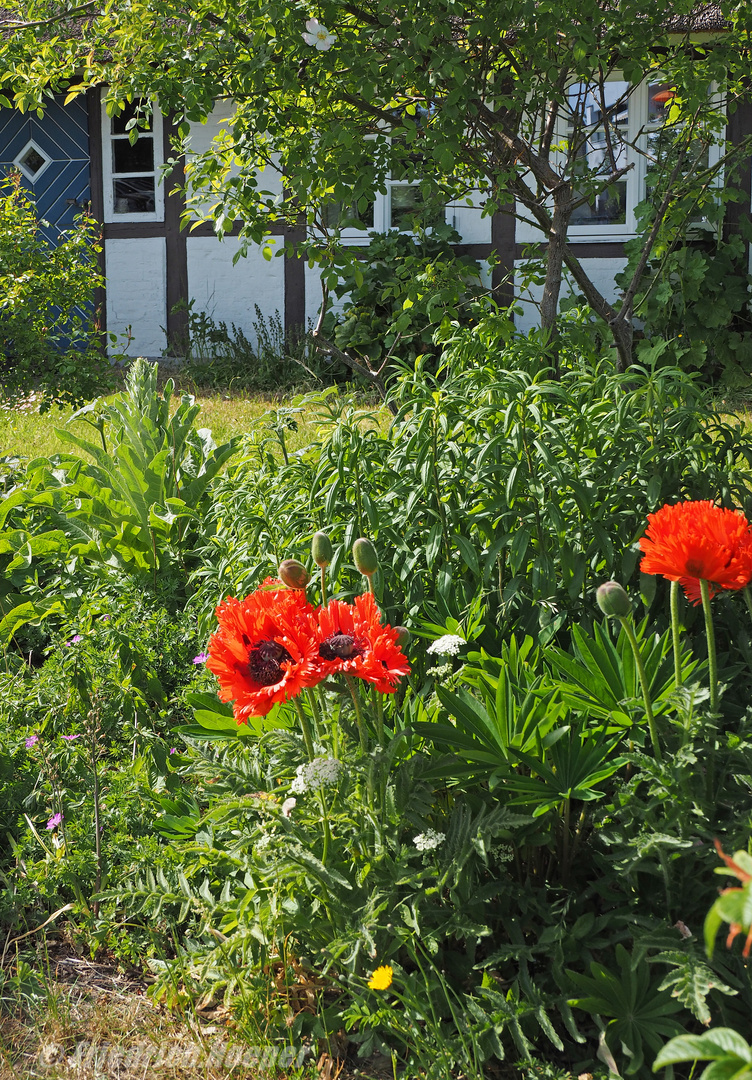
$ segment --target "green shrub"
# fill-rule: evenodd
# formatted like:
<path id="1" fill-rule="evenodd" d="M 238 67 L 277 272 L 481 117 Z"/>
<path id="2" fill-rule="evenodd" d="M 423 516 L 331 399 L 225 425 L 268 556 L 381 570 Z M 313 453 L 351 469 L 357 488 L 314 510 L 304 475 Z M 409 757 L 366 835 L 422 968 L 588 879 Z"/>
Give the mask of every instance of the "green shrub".
<path id="1" fill-rule="evenodd" d="M 387 355 L 409 365 L 421 354 L 429 354 L 438 360 L 439 350 L 434 345 L 434 331 L 445 320 L 467 320 L 476 313 L 472 302 L 484 292 L 480 280 L 480 266 L 471 256 L 457 256 L 451 245 L 459 241 L 459 235 L 447 225 L 438 225 L 429 233 L 423 231 L 416 235 L 394 231 L 384 234 L 372 233 L 366 257 L 350 259 L 340 267 L 336 295 L 346 299 L 341 313 L 329 313 L 324 324 L 324 332 L 342 350 L 366 357 L 377 368 Z"/>
<path id="2" fill-rule="evenodd" d="M 0 182 L 0 389 L 8 397 L 40 389 L 42 412 L 54 402 L 80 404 L 111 385 L 111 365 L 106 355 L 104 335 L 95 328 L 93 310 L 94 291 L 104 284 L 94 262 L 100 249 L 97 223 L 81 214 L 74 228 L 62 234 L 58 245 L 53 245 L 43 236 L 32 200 L 21 185 L 20 176 L 14 175 Z"/>

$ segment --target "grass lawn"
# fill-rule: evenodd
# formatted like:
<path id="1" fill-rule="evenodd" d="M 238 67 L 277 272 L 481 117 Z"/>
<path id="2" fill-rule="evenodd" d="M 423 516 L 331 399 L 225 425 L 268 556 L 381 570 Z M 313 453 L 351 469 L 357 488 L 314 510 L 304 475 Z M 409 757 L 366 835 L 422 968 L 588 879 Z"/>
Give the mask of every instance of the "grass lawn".
<path id="1" fill-rule="evenodd" d="M 33 401 L 12 408 L 0 406 L 0 457 L 47 457 L 58 452 L 73 452 L 74 448 L 66 446 L 55 430 L 67 426 L 74 411 L 69 407 L 60 409 L 56 408 L 40 416 Z M 282 401 L 260 396 L 231 395 L 199 392 L 194 395 L 201 408 L 197 426 L 210 428 L 215 440 L 219 445 L 235 435 L 251 433 L 277 421 L 277 411 L 294 409 L 293 398 Z M 298 412 L 290 412 L 284 433 L 287 449 L 292 452 L 309 443 L 316 433 L 316 410 L 309 407 Z M 70 430 L 81 438 L 90 439 L 98 443 L 99 435 L 83 418 L 70 423 Z M 181 390 L 179 386 L 172 399 L 175 403 L 179 402 Z M 295 430 L 290 424 L 298 425 Z"/>

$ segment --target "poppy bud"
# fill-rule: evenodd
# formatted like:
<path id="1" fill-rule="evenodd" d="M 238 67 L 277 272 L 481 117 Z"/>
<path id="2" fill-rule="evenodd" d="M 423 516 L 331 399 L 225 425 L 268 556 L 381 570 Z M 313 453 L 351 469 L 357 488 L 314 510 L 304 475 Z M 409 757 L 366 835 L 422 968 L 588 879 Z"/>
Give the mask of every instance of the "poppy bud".
<path id="1" fill-rule="evenodd" d="M 377 554 L 370 540 L 361 537 L 354 542 L 352 551 L 355 564 L 359 572 L 365 576 L 370 578 L 378 570 L 379 564 Z"/>
<path id="2" fill-rule="evenodd" d="M 333 558 L 333 548 L 330 539 L 326 533 L 322 531 L 317 531 L 312 538 L 312 553 L 313 559 L 318 567 L 323 568 L 329 565 Z"/>
<path id="3" fill-rule="evenodd" d="M 617 581 L 609 581 L 599 586 L 596 593 L 597 602 L 603 613 L 609 617 L 625 618 L 631 615 L 633 611 L 632 603 L 623 587 Z"/>
<path id="4" fill-rule="evenodd" d="M 310 575 L 304 565 L 295 559 L 286 559 L 281 562 L 278 571 L 278 576 L 288 588 L 301 590 L 305 589 L 310 580 Z"/>
<path id="5" fill-rule="evenodd" d="M 409 630 L 403 626 L 398 626 L 394 628 L 397 635 L 396 641 L 400 648 L 405 649 L 410 644 L 412 636 Z"/>

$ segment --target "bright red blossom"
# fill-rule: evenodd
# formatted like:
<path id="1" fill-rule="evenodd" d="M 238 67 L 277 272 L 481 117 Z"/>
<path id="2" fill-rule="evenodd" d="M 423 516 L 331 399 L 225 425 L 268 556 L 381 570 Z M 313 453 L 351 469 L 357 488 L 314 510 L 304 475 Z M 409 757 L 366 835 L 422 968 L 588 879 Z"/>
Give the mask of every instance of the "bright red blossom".
<path id="1" fill-rule="evenodd" d="M 228 598 L 217 607 L 218 630 L 209 641 L 207 666 L 219 679 L 221 701 L 234 701 L 234 716 L 240 724 L 251 716 L 266 716 L 275 704 L 289 700 L 307 687 L 316 685 L 323 676 L 319 669 L 318 643 L 315 613 L 301 590 L 287 590 L 274 580 L 268 578 L 262 587 L 243 600 Z"/>
<path id="2" fill-rule="evenodd" d="M 367 593 L 356 598 L 353 606 L 334 599 L 318 612 L 319 660 L 322 677 L 339 673 L 350 674 L 373 684 L 379 693 L 394 692 L 401 677 L 409 673 L 409 664 L 398 643 L 398 630 L 381 623 L 380 614 L 372 594 Z"/>
<path id="3" fill-rule="evenodd" d="M 708 501 L 687 501 L 665 506 L 648 516 L 649 523 L 646 535 L 639 540 L 643 555 L 641 569 L 642 573 L 659 575 L 682 584 L 688 598 L 695 604 L 701 601 L 700 580 L 709 582 L 711 597 L 724 589 L 738 590 L 749 584 L 752 577 L 752 532 L 745 516 L 740 512 L 721 508 Z"/>

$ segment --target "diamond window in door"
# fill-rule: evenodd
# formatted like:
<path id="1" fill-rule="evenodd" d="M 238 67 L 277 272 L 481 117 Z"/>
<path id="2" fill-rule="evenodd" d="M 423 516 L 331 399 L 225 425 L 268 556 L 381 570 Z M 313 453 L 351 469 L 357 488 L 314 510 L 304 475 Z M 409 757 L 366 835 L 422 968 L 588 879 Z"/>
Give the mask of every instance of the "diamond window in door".
<path id="1" fill-rule="evenodd" d="M 52 159 L 31 139 L 15 158 L 13 164 L 32 182 L 36 181 L 50 163 Z"/>

